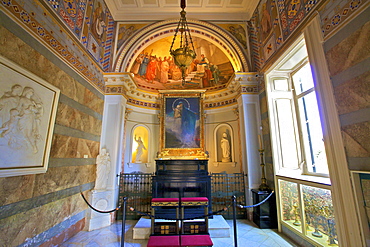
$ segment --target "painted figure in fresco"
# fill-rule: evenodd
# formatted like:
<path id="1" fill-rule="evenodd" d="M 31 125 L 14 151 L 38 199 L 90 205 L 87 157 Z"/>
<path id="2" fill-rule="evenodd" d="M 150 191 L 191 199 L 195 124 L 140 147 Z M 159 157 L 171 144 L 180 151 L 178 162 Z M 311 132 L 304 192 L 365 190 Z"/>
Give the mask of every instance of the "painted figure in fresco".
<path id="1" fill-rule="evenodd" d="M 209 61 L 205 56 L 204 54 L 201 54 L 201 60 L 200 60 L 198 65 L 197 66 L 197 71 L 201 73 L 204 73 L 205 69 L 205 67 L 208 67 L 209 63 Z"/>
<path id="2" fill-rule="evenodd" d="M 141 62 L 138 74 L 143 77 L 145 76 L 148 64 L 149 64 L 150 60 L 148 53 L 149 52 L 145 52 L 145 54 L 143 58 L 142 63 Z"/>
<path id="3" fill-rule="evenodd" d="M 222 157 L 222 162 L 229 162 L 231 161 L 230 156 L 230 144 L 228 138 L 228 136 L 226 132 L 225 131 L 222 135 L 221 143 Z"/>
<path id="4" fill-rule="evenodd" d="M 135 134 L 134 140 L 137 142 L 138 145 L 136 151 L 135 163 L 140 163 L 142 162 L 143 150 L 146 150 L 146 148 L 140 136 L 137 139 Z"/>
<path id="5" fill-rule="evenodd" d="M 245 49 L 247 48 L 247 43 L 246 38 L 245 31 L 242 26 L 238 25 L 237 27 L 233 26 L 229 26 L 229 30 L 234 37 L 242 44 Z"/>
<path id="6" fill-rule="evenodd" d="M 268 34 L 271 28 L 271 17 L 269 11 L 268 11 L 266 3 L 265 2 L 262 6 L 262 16 L 261 21 L 262 35 L 263 39 L 268 36 Z"/>
<path id="7" fill-rule="evenodd" d="M 169 64 L 167 58 L 168 57 L 164 57 L 164 59 L 161 64 L 161 68 L 160 81 L 162 83 L 167 83 L 168 79 Z"/>
<path id="8" fill-rule="evenodd" d="M 149 83 L 153 83 L 154 78 L 155 80 L 156 75 L 157 65 L 157 61 L 156 56 L 151 56 L 150 58 L 150 62 L 148 64 L 145 77 L 148 81 Z"/>
<path id="9" fill-rule="evenodd" d="M 163 63 L 162 57 L 158 57 L 157 59 L 156 68 L 156 75 L 155 79 L 158 81 L 160 81 L 161 75 L 161 69 L 162 61 Z"/>
<path id="10" fill-rule="evenodd" d="M 106 148 L 102 148 L 101 152 L 100 153 L 97 157 L 97 166 L 96 177 L 95 190 L 102 190 L 106 189 L 108 180 L 108 173 L 109 175 L 111 161 L 109 153 L 107 152 Z"/>
<path id="11" fill-rule="evenodd" d="M 129 26 L 127 29 L 126 26 L 122 26 L 119 28 L 118 39 L 117 48 L 118 48 L 132 35 L 135 31 L 135 27 L 133 26 Z"/>
<path id="12" fill-rule="evenodd" d="M 136 58 L 132 67 L 131 72 L 136 75 L 139 73 L 140 66 L 143 60 L 145 55 L 142 53 L 143 54 L 139 54 L 137 58 Z"/>
<path id="13" fill-rule="evenodd" d="M 204 65 L 204 73 L 202 79 L 202 86 L 203 88 L 208 87 L 212 86 L 211 85 L 210 83 L 212 79 L 212 73 L 207 64 L 205 67 Z"/>
<path id="14" fill-rule="evenodd" d="M 218 85 L 220 77 L 220 70 L 219 70 L 217 65 L 210 63 L 210 71 L 211 69 L 213 79 L 213 83 L 214 85 Z"/>
<path id="15" fill-rule="evenodd" d="M 102 3 L 98 1 L 97 3 L 97 7 L 95 9 L 93 13 L 92 27 L 92 31 L 93 33 L 100 42 L 103 35 L 105 27 L 105 21 L 104 23 L 105 15 L 103 9 Z"/>

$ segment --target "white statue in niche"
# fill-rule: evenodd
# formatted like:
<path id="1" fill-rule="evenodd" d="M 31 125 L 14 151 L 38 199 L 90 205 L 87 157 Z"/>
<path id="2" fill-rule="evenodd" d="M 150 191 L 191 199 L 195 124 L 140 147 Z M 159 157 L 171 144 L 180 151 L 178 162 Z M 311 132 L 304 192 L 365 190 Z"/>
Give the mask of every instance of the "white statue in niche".
<path id="1" fill-rule="evenodd" d="M 221 143 L 222 157 L 222 162 L 231 162 L 230 153 L 230 144 L 228 138 L 228 136 L 226 132 L 225 131 L 222 135 Z"/>
<path id="2" fill-rule="evenodd" d="M 106 150 L 106 148 L 102 148 L 101 152 L 100 153 L 97 157 L 97 168 L 96 177 L 95 190 L 101 190 L 106 189 L 107 186 L 108 176 L 110 170 L 110 166 L 111 162 L 110 155 Z"/>
<path id="3" fill-rule="evenodd" d="M 135 163 L 140 163 L 142 162 L 143 154 L 144 151 L 142 150 L 146 150 L 146 147 L 145 147 L 143 142 L 140 136 L 137 139 L 135 134 L 134 140 L 137 142 L 138 145 L 136 151 Z"/>

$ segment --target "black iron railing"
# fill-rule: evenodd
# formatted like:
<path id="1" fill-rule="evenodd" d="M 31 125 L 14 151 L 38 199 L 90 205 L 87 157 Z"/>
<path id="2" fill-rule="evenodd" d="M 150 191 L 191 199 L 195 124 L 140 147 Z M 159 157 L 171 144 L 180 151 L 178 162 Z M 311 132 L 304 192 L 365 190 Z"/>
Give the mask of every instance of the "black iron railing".
<path id="1" fill-rule="evenodd" d="M 119 205 L 122 205 L 124 197 L 127 197 L 127 204 L 133 207 L 138 211 L 146 213 L 151 213 L 151 206 L 150 204 L 152 196 L 152 173 L 121 173 L 120 175 Z M 236 204 L 245 204 L 245 192 L 244 173 L 235 173 L 231 174 L 223 173 L 211 173 L 212 201 L 212 211 L 221 211 L 226 205 L 230 204 L 230 199 L 232 195 L 236 196 Z M 134 212 L 130 211 L 126 213 L 127 219 L 138 219 L 142 216 Z M 246 211 L 238 209 L 236 213 L 236 218 L 245 218 Z M 226 219 L 232 219 L 233 217 L 232 213 L 228 210 L 221 213 Z M 117 219 L 122 219 L 122 213 L 118 211 Z"/>

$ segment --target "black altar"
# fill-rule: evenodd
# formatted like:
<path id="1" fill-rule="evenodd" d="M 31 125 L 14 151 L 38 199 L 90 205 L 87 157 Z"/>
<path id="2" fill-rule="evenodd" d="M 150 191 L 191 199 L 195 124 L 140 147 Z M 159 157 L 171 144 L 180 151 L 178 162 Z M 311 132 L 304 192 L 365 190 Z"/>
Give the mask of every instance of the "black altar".
<path id="1" fill-rule="evenodd" d="M 152 198 L 172 198 L 195 197 L 207 197 L 209 201 L 209 213 L 212 213 L 211 202 L 211 177 L 208 173 L 208 160 L 156 160 L 156 171 L 152 178 Z M 184 217 L 186 218 L 200 216 L 203 214 L 203 210 L 201 210 L 194 208 L 194 210 L 188 210 Z M 163 217 L 170 217 L 174 213 L 170 210 L 157 210 L 156 215 L 159 215 Z"/>

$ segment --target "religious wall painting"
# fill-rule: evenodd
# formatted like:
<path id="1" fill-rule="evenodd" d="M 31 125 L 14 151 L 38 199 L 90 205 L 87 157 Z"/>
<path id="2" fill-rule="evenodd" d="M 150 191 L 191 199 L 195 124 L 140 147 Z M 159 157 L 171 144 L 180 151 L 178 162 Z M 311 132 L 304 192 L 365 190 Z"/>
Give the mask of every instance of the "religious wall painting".
<path id="1" fill-rule="evenodd" d="M 260 2 L 259 9 L 260 9 L 259 13 L 260 13 L 259 17 L 260 35 L 261 41 L 263 41 L 268 37 L 272 30 L 273 25 L 272 24 L 272 20 L 271 11 L 272 7 L 271 5 L 271 1 L 265 0 L 264 0 Z"/>
<path id="2" fill-rule="evenodd" d="M 217 25 L 223 28 L 229 32 L 238 40 L 242 47 L 246 50 L 248 49 L 248 37 L 247 28 L 245 23 L 241 24 L 219 24 Z"/>
<path id="3" fill-rule="evenodd" d="M 25 70 L 7 59 L 0 57 L 0 177 L 39 173 L 46 172 L 48 164 L 51 142 L 55 120 L 56 111 L 59 95 L 59 90 L 47 82 Z"/>
<path id="4" fill-rule="evenodd" d="M 117 26 L 118 33 L 117 36 L 117 50 L 119 50 L 121 48 L 122 44 L 129 40 L 129 39 L 135 32 L 148 24 L 135 24 L 129 23 L 131 24 L 122 23 L 118 23 Z"/>
<path id="5" fill-rule="evenodd" d="M 85 45 L 87 49 L 97 62 L 103 69 L 105 71 L 109 68 L 109 64 L 112 58 L 111 45 L 113 41 L 114 22 L 109 10 L 105 4 L 103 0 L 88 0 L 88 4 L 87 4 L 84 24 L 82 30 L 81 43 Z"/>
<path id="6" fill-rule="evenodd" d="M 138 87 L 149 88 L 158 90 L 169 89 L 201 89 L 224 85 L 232 78 L 234 71 L 231 63 L 225 54 L 215 45 L 199 37 L 193 37 L 193 41 L 197 56 L 187 70 L 186 75 L 185 82 L 183 82 L 180 68 L 174 64 L 173 58 L 169 53 L 169 48 L 171 45 L 173 37 L 166 37 L 151 44 L 138 54 L 129 71 L 134 74 L 134 79 Z"/>
<path id="7" fill-rule="evenodd" d="M 254 28 L 257 41 L 252 44 L 258 46 L 260 62 L 262 64 L 276 51 L 276 47 L 280 46 L 283 42 L 280 25 L 279 24 L 278 7 L 275 1 L 265 0 L 259 6 L 253 16 L 251 20 L 252 26 Z M 271 40 L 273 36 L 276 39 Z M 252 48 L 256 50 L 256 47 Z"/>
<path id="8" fill-rule="evenodd" d="M 177 156 L 181 156 L 180 158 L 185 159 L 191 157 L 196 157 L 205 158 L 203 134 L 204 133 L 203 120 L 203 100 L 201 95 L 203 92 L 199 93 L 174 93 L 164 94 L 163 97 L 161 125 L 161 147 L 159 157 L 168 158 Z"/>
<path id="9" fill-rule="evenodd" d="M 107 7 L 104 2 L 105 1 L 99 0 L 94 0 L 93 3 L 93 8 L 91 22 L 90 30 L 95 40 L 99 43 L 100 43 L 105 40 L 104 39 L 106 34 L 106 28 L 108 25 L 107 11 L 108 11 Z"/>
<path id="10" fill-rule="evenodd" d="M 252 17 L 251 21 L 256 33 L 255 37 L 258 39 L 253 44 L 253 46 L 259 46 L 251 48 L 259 51 L 260 59 L 260 63 L 259 67 L 261 67 L 272 54 L 269 50 L 271 48 L 277 50 L 297 28 L 307 16 L 311 12 L 318 6 L 320 0 L 309 1 L 307 0 L 279 0 L 275 1 L 271 0 L 262 0 L 259 4 L 255 12 Z M 274 43 L 272 43 L 271 37 L 275 37 Z"/>

